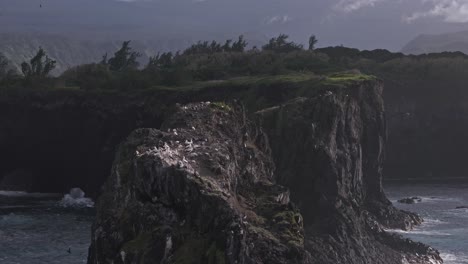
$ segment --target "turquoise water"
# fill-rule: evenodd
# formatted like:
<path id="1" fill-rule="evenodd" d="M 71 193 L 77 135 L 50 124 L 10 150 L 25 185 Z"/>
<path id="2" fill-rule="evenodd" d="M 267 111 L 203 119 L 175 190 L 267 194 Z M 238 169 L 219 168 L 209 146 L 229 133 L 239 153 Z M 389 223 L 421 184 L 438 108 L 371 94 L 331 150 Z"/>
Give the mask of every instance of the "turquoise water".
<path id="1" fill-rule="evenodd" d="M 62 195 L 46 194 L 29 194 L 17 192 L 0 192 L 0 264 L 37 264 L 64 263 L 71 264 L 86 263 L 91 234 L 91 225 L 94 218 L 93 208 L 79 209 L 65 206 L 61 202 Z"/>
<path id="2" fill-rule="evenodd" d="M 455 209 L 459 206 L 468 206 L 468 184 L 464 183 L 458 184 L 397 184 L 394 183 L 385 185 L 386 194 L 396 207 L 409 211 L 415 212 L 422 216 L 425 220 L 424 224 L 414 230 L 408 232 L 396 231 L 404 236 L 427 244 L 439 250 L 444 260 L 444 263 L 451 264 L 468 264 L 468 209 Z M 414 204 L 401 204 L 397 202 L 398 199 L 417 196 L 422 198 L 422 202 Z"/>

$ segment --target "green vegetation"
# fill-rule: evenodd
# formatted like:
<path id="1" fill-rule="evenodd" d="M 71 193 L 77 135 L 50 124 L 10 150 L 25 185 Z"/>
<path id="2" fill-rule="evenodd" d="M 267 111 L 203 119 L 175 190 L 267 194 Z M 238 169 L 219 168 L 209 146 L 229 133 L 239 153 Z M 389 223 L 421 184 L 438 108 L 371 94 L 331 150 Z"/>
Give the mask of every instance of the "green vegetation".
<path id="1" fill-rule="evenodd" d="M 235 40 L 198 42 L 184 50 L 177 52 L 164 52 L 151 57 L 148 63 L 140 67 L 138 60 L 141 54 L 131 49 L 131 41 L 125 41 L 110 59 L 106 54 L 100 62 L 77 66 L 68 70 L 58 77 L 49 77 L 50 71 L 55 67 L 55 61 L 49 58 L 42 49 L 27 63 L 23 63 L 23 75 L 13 74 L 8 67 L 8 61 L 0 54 L 0 88 L 63 89 L 106 91 L 167 90 L 195 90 L 214 87 L 221 88 L 230 86 L 235 87 L 248 85 L 258 87 L 279 85 L 290 86 L 302 85 L 311 88 L 322 86 L 344 86 L 354 83 L 379 78 L 384 80 L 388 91 L 388 87 L 400 92 L 412 85 L 424 86 L 436 89 L 442 82 L 456 88 L 459 95 L 468 79 L 468 57 L 462 53 L 446 53 L 411 56 L 382 50 L 364 51 L 343 47 L 316 48 L 317 39 L 314 35 L 309 38 L 308 47 L 290 41 L 287 35 L 282 34 L 271 39 L 260 49 L 253 47 L 247 50 L 248 44 L 242 36 Z M 269 94 L 254 97 L 260 101 Z"/>
<path id="2" fill-rule="evenodd" d="M 46 78 L 49 74 L 55 67 L 56 61 L 48 57 L 43 49 L 40 47 L 37 53 L 29 62 L 23 62 L 21 65 L 22 72 L 26 78 Z"/>
<path id="3" fill-rule="evenodd" d="M 421 103 L 434 106 L 451 105 L 460 103 L 464 104 L 468 98 L 468 92 L 466 92 L 466 85 L 468 82 L 468 56 L 460 52 L 449 52 L 419 55 L 405 55 L 401 53 L 394 53 L 384 50 L 363 51 L 342 47 L 328 47 L 330 48 L 317 49 L 314 51 L 324 54 L 329 57 L 329 62 L 340 69 L 357 69 L 361 72 L 369 75 L 373 75 L 383 80 L 385 84 L 384 95 L 386 102 L 395 105 L 411 101 L 417 103 Z"/>
<path id="4" fill-rule="evenodd" d="M 375 76 L 362 74 L 358 72 L 356 73 L 348 73 L 344 72 L 346 73 L 339 73 L 330 75 L 325 79 L 323 83 L 329 85 L 339 85 L 346 86 L 350 84 L 358 82 L 365 81 L 375 80 L 376 78 Z"/>
<path id="5" fill-rule="evenodd" d="M 224 102 L 214 102 L 209 105 L 213 108 L 218 109 L 229 112 L 233 110 L 232 109 L 231 106 L 230 106 Z"/>
<path id="6" fill-rule="evenodd" d="M 107 59 L 107 54 L 104 55 L 101 64 L 108 66 L 109 70 L 112 71 L 121 72 L 126 71 L 137 70 L 139 64 L 137 61 L 138 57 L 142 57 L 140 53 L 132 51 L 132 48 L 128 45 L 130 45 L 130 41 L 124 41 L 121 48 L 115 53 L 113 58 Z"/>
<path id="7" fill-rule="evenodd" d="M 46 88 L 54 88 L 73 87 L 85 90 L 130 90 L 163 87 L 169 88 L 195 86 L 201 83 L 227 81 L 243 77 L 247 78 L 261 76 L 278 76 L 301 73 L 309 73 L 324 74 L 335 71 L 330 66 L 327 56 L 313 50 L 316 41 L 316 37 L 311 37 L 309 50 L 305 50 L 303 46 L 288 40 L 288 36 L 283 34 L 272 39 L 260 50 L 255 47 L 247 49 L 248 44 L 241 35 L 237 40 L 227 40 L 223 43 L 213 42 L 198 42 L 182 51 L 160 53 L 150 59 L 148 63 L 139 69 L 137 60 L 141 54 L 132 50 L 130 41 L 125 41 L 120 49 L 109 59 L 106 53 L 99 63 L 94 63 L 73 67 L 56 78 L 48 77 L 50 71 L 54 68 L 55 62 L 47 56 L 41 48 L 38 54 L 28 62 L 23 64 L 23 76 L 19 76 L 12 82 L 1 82 L 0 86 L 19 88 L 25 87 Z M 33 76 L 42 78 L 36 78 L 32 81 Z"/>
<path id="8" fill-rule="evenodd" d="M 288 40 L 289 36 L 284 34 L 280 34 L 279 36 L 274 38 L 270 39 L 269 43 L 263 46 L 262 49 L 266 51 L 272 51 L 281 53 L 282 52 L 288 52 L 299 51 L 303 50 L 303 45 L 297 44 Z"/>
<path id="9" fill-rule="evenodd" d="M 213 40 L 210 44 L 208 41 L 203 42 L 199 41 L 198 43 L 194 44 L 185 50 L 184 49 L 183 55 L 211 54 L 221 52 L 244 52 L 246 47 L 247 47 L 247 43 L 242 35 L 240 35 L 237 41 L 233 42 L 232 40 L 228 40 L 222 45 Z"/>
<path id="10" fill-rule="evenodd" d="M 13 79 L 17 76 L 17 72 L 10 64 L 9 60 L 1 53 L 0 54 L 0 85 L 5 82 L 8 82 Z"/>
<path id="11" fill-rule="evenodd" d="M 8 61 L 4 55 L 0 53 L 0 78 L 4 78 L 7 74 L 7 71 Z"/>
<path id="12" fill-rule="evenodd" d="M 309 50 L 314 50 L 316 45 L 318 42 L 318 40 L 315 35 L 312 35 L 309 39 Z"/>

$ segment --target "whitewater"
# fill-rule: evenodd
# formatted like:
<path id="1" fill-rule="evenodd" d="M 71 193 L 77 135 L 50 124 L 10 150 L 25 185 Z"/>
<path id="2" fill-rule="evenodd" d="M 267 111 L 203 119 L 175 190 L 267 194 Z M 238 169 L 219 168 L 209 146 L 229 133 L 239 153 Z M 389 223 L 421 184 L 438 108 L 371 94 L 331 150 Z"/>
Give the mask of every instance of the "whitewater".
<path id="1" fill-rule="evenodd" d="M 76 189 L 65 195 L 61 194 L 49 194 L 0 191 L 0 264 L 24 264 L 67 263 L 71 264 L 86 263 L 90 241 L 91 227 L 95 214 L 92 200 L 84 197 L 82 190 Z"/>
<path id="2" fill-rule="evenodd" d="M 79 189 L 73 189 L 67 194 L 52 194 L 0 191 L 0 264 L 14 264 L 33 263 L 37 264 L 56 263 L 67 263 L 71 264 L 86 263 L 91 234 L 91 226 L 95 216 L 94 202 L 90 199 Z M 398 208 L 420 214 L 425 220 L 423 224 L 411 231 L 390 230 L 417 241 L 423 242 L 439 250 L 446 264 L 468 264 L 468 209 L 455 209 L 461 206 L 468 206 L 468 184 L 411 184 L 391 183 L 384 186 L 389 198 Z M 421 203 L 409 204 L 401 204 L 396 201 L 400 199 L 415 196 L 422 198 Z"/>
<path id="3" fill-rule="evenodd" d="M 417 213 L 424 218 L 424 223 L 420 226 L 411 231 L 404 231 L 392 230 L 392 232 L 397 232 L 404 236 L 427 244 L 439 250 L 443 259 L 445 264 L 468 264 L 468 209 L 460 208 L 456 208 L 468 206 L 468 183 L 439 184 L 427 183 L 390 183 L 385 186 L 386 193 L 395 206 L 401 209 Z M 397 202 L 397 200 L 408 197 L 416 197 L 422 198 L 421 202 L 413 204 L 402 204 Z"/>

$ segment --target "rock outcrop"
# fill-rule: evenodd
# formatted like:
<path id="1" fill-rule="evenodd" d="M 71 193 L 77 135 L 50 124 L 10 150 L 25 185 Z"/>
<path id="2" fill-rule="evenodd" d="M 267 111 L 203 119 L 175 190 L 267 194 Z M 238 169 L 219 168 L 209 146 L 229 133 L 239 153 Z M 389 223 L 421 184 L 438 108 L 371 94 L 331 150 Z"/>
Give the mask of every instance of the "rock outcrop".
<path id="1" fill-rule="evenodd" d="M 383 228 L 396 228 L 409 229 L 422 222 L 418 216 L 395 209 L 387 199 L 382 188 L 382 168 L 385 150 L 385 122 L 380 82 L 367 81 L 348 87 L 337 87 L 324 90 L 312 97 L 295 99 L 280 106 L 259 111 L 255 117 L 261 125 L 251 124 L 242 108 L 218 103 L 197 103 L 179 107 L 172 116 L 165 120 L 160 129 L 141 129 L 134 131 L 120 147 L 109 178 L 97 206 L 98 214 L 94 227 L 88 263 L 322 263 L 381 263 L 442 263 L 439 253 L 430 247 L 385 232 Z"/>
<path id="2" fill-rule="evenodd" d="M 422 198 L 418 197 L 408 197 L 406 198 L 405 198 L 398 200 L 398 203 L 411 204 L 419 203 L 422 202 Z"/>
<path id="3" fill-rule="evenodd" d="M 303 247 L 303 218 L 289 200 L 289 190 L 274 183 L 274 167 L 265 136 L 260 129 L 250 124 L 243 112 L 221 104 L 200 103 L 180 107 L 177 112 L 162 125 L 161 130 L 141 129 L 134 132 L 121 146 L 112 170 L 112 175 L 105 187 L 105 191 L 98 203 L 98 215 L 94 227 L 88 263 L 303 263 L 307 257 Z"/>
<path id="4" fill-rule="evenodd" d="M 397 238 L 383 232 L 381 228 L 398 228 L 407 230 L 423 222 L 417 215 L 395 209 L 385 196 L 382 184 L 382 179 L 386 134 L 384 110 L 382 96 L 382 83 L 371 81 L 344 88 L 330 89 L 317 96 L 310 98 L 299 98 L 279 106 L 258 112 L 262 125 L 269 136 L 277 169 L 276 173 L 278 182 L 290 188 L 292 200 L 298 204 L 304 217 L 306 237 L 305 247 L 311 254 L 314 263 L 398 263 L 402 247 L 409 254 L 403 258 L 421 263 L 431 260 L 440 261 L 437 252 L 427 247 L 419 246 L 417 251 L 422 257 L 418 260 L 413 259 L 414 246 Z"/>
<path id="5" fill-rule="evenodd" d="M 0 100 L 0 159 L 0 185 L 15 185 L 19 171 L 28 184 L 17 187 L 33 191 L 60 192 L 78 186 L 92 195 L 96 195 L 109 173 L 118 144 L 132 133 L 121 145 L 98 205 L 89 258 L 89 263 L 236 263 L 399 263 L 404 259 L 411 263 L 440 263 L 438 253 L 429 247 L 386 233 L 385 228 L 409 229 L 423 221 L 416 215 L 395 209 L 387 199 L 382 188 L 382 164 L 385 158 L 385 125 L 381 83 L 372 78 L 338 77 L 331 78 L 270 79 L 234 84 L 229 82 L 212 84 L 200 89 L 133 91 L 119 92 L 60 90 L 3 91 Z M 176 102 L 184 104 L 201 101 L 224 101 L 237 97 L 249 110 L 221 103 L 203 104 L 197 103 L 173 109 Z M 140 129 L 130 133 L 138 127 L 149 127 L 154 129 Z"/>

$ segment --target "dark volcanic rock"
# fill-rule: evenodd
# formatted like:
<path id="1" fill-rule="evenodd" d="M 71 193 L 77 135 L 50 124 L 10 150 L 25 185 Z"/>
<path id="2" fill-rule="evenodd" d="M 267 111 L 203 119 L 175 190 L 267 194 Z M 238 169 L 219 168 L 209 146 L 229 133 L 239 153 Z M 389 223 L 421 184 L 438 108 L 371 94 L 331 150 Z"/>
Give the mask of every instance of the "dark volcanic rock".
<path id="1" fill-rule="evenodd" d="M 256 126 L 250 123 L 241 109 L 217 103 L 200 103 L 179 107 L 175 114 L 164 122 L 160 130 L 142 129 L 133 132 L 121 146 L 113 166 L 112 174 L 98 203 L 98 215 L 94 227 L 88 263 L 302 263 L 307 264 L 356 263 L 443 263 L 437 251 L 425 245 L 385 232 L 383 228 L 396 228 L 409 229 L 423 221 L 416 215 L 398 210 L 386 199 L 382 186 L 382 163 L 384 159 L 385 124 L 380 88 L 373 81 L 353 87 L 333 89 L 311 98 L 299 98 L 284 105 L 258 112 L 257 117 L 262 125 Z M 269 134 L 269 141 L 260 126 Z"/>
<path id="2" fill-rule="evenodd" d="M 260 111 L 258 115 L 270 139 L 277 170 L 276 174 L 279 182 L 291 189 L 291 200 L 298 204 L 304 217 L 306 238 L 304 247 L 311 253 L 313 263 L 399 263 L 403 258 L 421 263 L 430 263 L 429 259 L 436 261 L 441 260 L 436 251 L 432 252 L 427 246 L 422 250 L 418 249 L 398 238 L 386 235 L 382 228 L 394 228 L 409 229 L 423 221 L 417 215 L 395 209 L 385 196 L 382 186 L 382 176 L 386 134 L 381 83 L 367 82 L 344 89 L 333 89 L 313 98 L 299 98 L 277 107 Z M 414 253 L 423 254 L 427 251 L 432 253 L 417 258 Z M 401 248 L 405 248 L 405 253 L 401 255 Z"/>
<path id="3" fill-rule="evenodd" d="M 399 203 L 412 204 L 418 203 L 423 201 L 422 200 L 422 199 L 418 197 L 407 197 L 409 198 L 405 198 L 398 200 Z"/>
<path id="4" fill-rule="evenodd" d="M 200 89 L 160 89 L 119 91 L 61 89 L 0 89 L 0 96 L 0 177 L 0 181 L 4 176 L 20 169 L 34 172 L 33 177 L 28 184 L 32 192 L 67 192 L 70 188 L 78 186 L 93 196 L 99 194 L 100 188 L 109 174 L 118 145 L 135 129 L 144 127 L 159 128 L 176 102 L 184 104 L 203 101 L 227 101 L 237 98 L 245 104 L 252 111 L 275 105 L 289 98 L 293 98 L 303 86 L 297 83 L 287 83 L 275 81 L 267 85 L 260 85 L 253 83 L 247 83 L 240 85 L 213 82 Z"/>
<path id="5" fill-rule="evenodd" d="M 141 129 L 133 132 L 121 146 L 114 164 L 111 177 L 105 186 L 105 191 L 97 204 L 98 215 L 94 227 L 88 263 L 304 263 L 307 255 L 303 247 L 303 219 L 297 209 L 289 203 L 289 190 L 273 182 L 274 163 L 271 159 L 265 135 L 246 120 L 244 112 L 215 104 L 201 103 L 182 107 L 162 125 L 161 130 Z"/>

